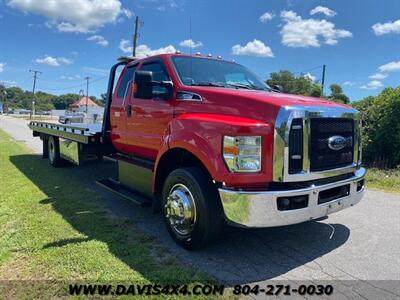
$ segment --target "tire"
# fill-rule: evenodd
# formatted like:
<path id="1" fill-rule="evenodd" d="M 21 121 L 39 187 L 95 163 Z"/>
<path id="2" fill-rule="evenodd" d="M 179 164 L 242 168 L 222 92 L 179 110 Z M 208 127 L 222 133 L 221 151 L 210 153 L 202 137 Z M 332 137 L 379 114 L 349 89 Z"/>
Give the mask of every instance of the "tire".
<path id="1" fill-rule="evenodd" d="M 162 205 L 163 217 L 169 233 L 175 242 L 182 247 L 189 250 L 194 250 L 202 248 L 214 242 L 218 237 L 223 226 L 223 219 L 222 208 L 217 191 L 211 180 L 206 172 L 199 168 L 190 168 L 177 169 L 170 173 L 165 182 L 162 194 Z"/>
<path id="2" fill-rule="evenodd" d="M 50 164 L 51 165 L 54 167 L 60 167 L 62 164 L 62 160 L 60 156 L 59 143 L 59 141 L 57 137 L 50 136 L 48 140 L 48 156 Z"/>

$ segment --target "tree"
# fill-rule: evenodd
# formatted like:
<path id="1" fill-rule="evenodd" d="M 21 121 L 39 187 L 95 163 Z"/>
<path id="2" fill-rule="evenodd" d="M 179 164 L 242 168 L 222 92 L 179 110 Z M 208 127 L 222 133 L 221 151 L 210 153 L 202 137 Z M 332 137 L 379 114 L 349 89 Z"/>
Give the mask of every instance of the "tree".
<path id="1" fill-rule="evenodd" d="M 297 77 L 293 75 L 290 71 L 286 70 L 280 70 L 282 71 L 271 73 L 270 78 L 266 81 L 268 85 L 272 87 L 275 85 L 280 85 L 282 88 L 284 93 L 303 95 L 309 96 L 320 97 L 321 95 L 321 89 L 319 85 L 313 82 L 311 78 L 303 74 L 301 74 Z"/>
<path id="2" fill-rule="evenodd" d="M 269 86 L 280 85 L 283 89 L 284 93 L 294 94 L 317 97 L 321 97 L 322 93 L 321 86 L 313 81 L 310 77 L 303 74 L 301 74 L 297 77 L 293 75 L 290 71 L 286 70 L 280 70 L 282 71 L 271 73 L 270 78 L 266 82 Z M 331 91 L 331 95 L 328 97 L 330 100 L 346 104 L 350 102 L 349 98 L 344 94 L 342 88 L 337 84 L 332 84 L 330 87 Z"/>
<path id="3" fill-rule="evenodd" d="M 363 159 L 366 164 L 382 168 L 394 168 L 400 165 L 400 87 L 395 88 L 387 88 L 382 91 L 381 94 L 375 97 L 370 96 L 360 101 L 352 103 L 352 106 L 361 111 L 363 123 L 363 140 Z"/>
<path id="4" fill-rule="evenodd" d="M 73 103 L 78 100 L 80 96 L 78 94 L 68 93 L 70 94 L 59 95 L 61 96 L 56 96 L 53 98 L 53 102 L 56 109 L 61 109 L 59 110 L 66 109 Z"/>
<path id="5" fill-rule="evenodd" d="M 343 92 L 343 89 L 337 84 L 333 84 L 330 86 L 331 94 L 328 98 L 333 101 L 342 103 L 347 104 L 351 101 L 350 100 Z"/>
<path id="6" fill-rule="evenodd" d="M 321 97 L 322 95 L 322 90 L 320 86 L 318 85 L 314 85 L 311 90 L 310 95 L 310 96 L 315 97 Z"/>

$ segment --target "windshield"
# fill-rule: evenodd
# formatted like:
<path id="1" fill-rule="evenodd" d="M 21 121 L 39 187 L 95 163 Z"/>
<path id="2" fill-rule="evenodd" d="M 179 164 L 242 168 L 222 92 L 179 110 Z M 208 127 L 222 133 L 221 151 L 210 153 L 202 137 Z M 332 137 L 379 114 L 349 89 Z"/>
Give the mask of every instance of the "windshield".
<path id="1" fill-rule="evenodd" d="M 171 58 L 173 63 L 182 83 L 191 86 L 207 86 L 226 87 L 250 89 L 261 90 L 269 90 L 269 87 L 246 68 L 238 64 L 219 60 L 210 59 L 195 57 L 175 56 Z"/>

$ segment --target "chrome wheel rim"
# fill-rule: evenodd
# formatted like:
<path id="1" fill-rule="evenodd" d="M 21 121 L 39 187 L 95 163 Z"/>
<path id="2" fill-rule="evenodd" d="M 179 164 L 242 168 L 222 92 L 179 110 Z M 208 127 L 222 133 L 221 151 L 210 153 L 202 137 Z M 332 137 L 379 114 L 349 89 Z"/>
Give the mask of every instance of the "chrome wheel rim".
<path id="1" fill-rule="evenodd" d="M 192 232 L 196 221 L 196 209 L 194 200 L 193 196 L 190 191 L 185 185 L 181 184 L 175 184 L 171 189 L 167 198 L 167 202 L 165 206 L 165 215 L 172 229 L 173 230 L 180 235 L 185 236 Z"/>
<path id="2" fill-rule="evenodd" d="M 49 146 L 49 159 L 52 163 L 54 161 L 55 157 L 55 149 L 54 145 L 52 141 L 47 142 L 50 144 L 48 144 Z"/>

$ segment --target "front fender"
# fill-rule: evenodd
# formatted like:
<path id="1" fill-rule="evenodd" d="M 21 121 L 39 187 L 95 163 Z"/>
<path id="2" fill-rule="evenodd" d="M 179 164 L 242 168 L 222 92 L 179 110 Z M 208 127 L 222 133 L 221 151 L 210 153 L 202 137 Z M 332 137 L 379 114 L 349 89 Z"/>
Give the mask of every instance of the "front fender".
<path id="1" fill-rule="evenodd" d="M 273 125 L 252 119 L 233 116 L 214 114 L 198 114 L 193 113 L 181 115 L 171 121 L 169 128 L 168 149 L 181 148 L 190 152 L 194 155 L 201 161 L 215 181 L 219 182 L 223 182 L 228 186 L 236 187 L 239 186 L 257 186 L 264 185 L 272 179 L 272 160 L 273 138 Z M 223 159 L 222 152 L 222 140 L 225 135 L 237 136 L 238 135 L 259 135 L 263 137 L 262 170 L 258 173 L 233 173 L 228 170 Z"/>

